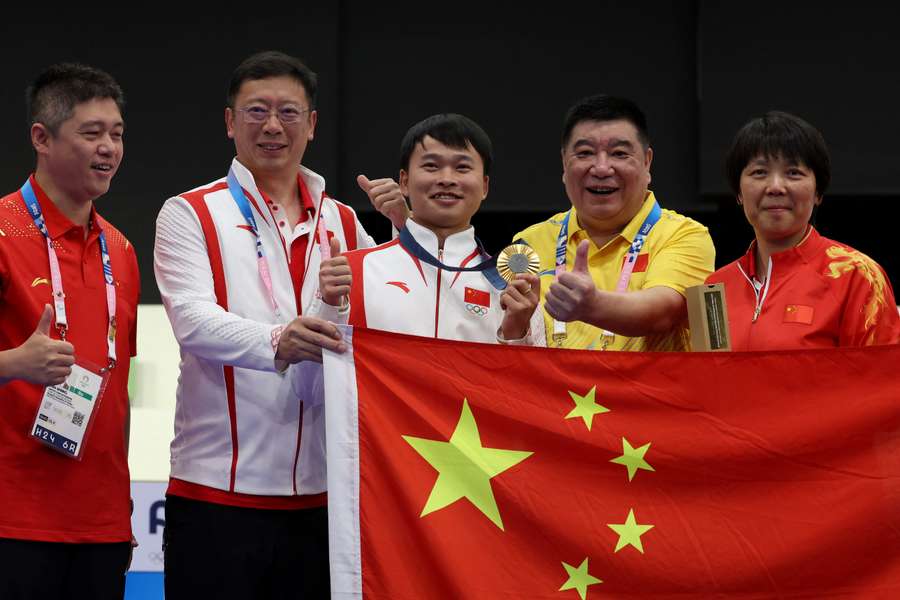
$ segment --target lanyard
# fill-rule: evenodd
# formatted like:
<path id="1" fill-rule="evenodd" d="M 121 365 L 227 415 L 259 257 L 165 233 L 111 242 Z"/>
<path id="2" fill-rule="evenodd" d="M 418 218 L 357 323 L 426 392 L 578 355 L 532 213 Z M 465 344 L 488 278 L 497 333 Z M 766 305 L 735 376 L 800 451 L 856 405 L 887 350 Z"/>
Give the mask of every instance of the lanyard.
<path id="1" fill-rule="evenodd" d="M 25 183 L 20 190 L 25 204 L 37 228 L 43 235 L 46 241 L 51 275 L 52 296 L 54 302 L 56 326 L 61 338 L 65 340 L 68 327 L 62 278 L 57 255 L 52 245 L 50 235 L 45 223 L 40 205 L 29 179 Z M 108 312 L 108 324 L 107 343 L 109 364 L 107 370 L 116 367 L 116 357 L 115 341 L 116 333 L 116 294 L 109 252 L 104 233 L 101 228 L 99 235 L 100 256 L 104 274 Z"/>
<path id="2" fill-rule="evenodd" d="M 264 253 L 260 234 L 254 217 L 248 201 L 236 177 L 233 168 L 228 171 L 227 180 L 228 188 L 235 202 L 255 237 L 256 242 L 257 264 L 259 275 L 268 293 L 270 302 L 277 316 L 281 314 L 274 295 L 269 265 Z"/>
<path id="3" fill-rule="evenodd" d="M 566 214 L 560 226 L 555 253 L 555 274 L 557 278 L 566 270 L 566 252 L 568 241 L 568 225 L 572 210 L 570 209 Z M 553 326 L 552 339 L 559 347 L 566 338 L 566 323 L 558 320 L 554 319 Z"/>
<path id="4" fill-rule="evenodd" d="M 484 249 L 483 245 L 477 237 L 475 239 L 478 251 L 483 260 L 480 264 L 473 267 L 454 267 L 446 265 L 433 256 L 419 244 L 408 228 L 404 227 L 399 233 L 399 243 L 414 256 L 424 262 L 437 268 L 452 272 L 481 272 L 491 285 L 500 291 L 507 287 L 507 283 L 499 274 L 496 268 L 496 258 L 492 258 Z"/>
<path id="5" fill-rule="evenodd" d="M 658 203 L 654 200 L 653 207 L 640 227 L 631 244 L 625 258 L 616 287 L 616 292 L 626 292 L 639 254 L 645 242 L 647 236 L 653 227 L 659 220 L 661 216 L 661 209 Z M 558 237 L 556 251 L 556 275 L 558 276 L 565 271 L 566 253 L 568 242 L 568 223 L 572 211 L 569 210 L 563 220 Z M 560 345 L 566 336 L 566 323 L 554 320 L 553 341 Z M 602 340 L 601 349 L 606 349 L 614 337 L 613 333 L 607 330 L 602 330 Z"/>

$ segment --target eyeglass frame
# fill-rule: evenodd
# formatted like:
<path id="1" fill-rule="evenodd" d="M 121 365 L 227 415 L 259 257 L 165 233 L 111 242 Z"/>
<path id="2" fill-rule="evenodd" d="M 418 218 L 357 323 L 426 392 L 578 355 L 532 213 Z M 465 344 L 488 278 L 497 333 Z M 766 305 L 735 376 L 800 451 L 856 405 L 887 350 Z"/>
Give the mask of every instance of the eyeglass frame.
<path id="1" fill-rule="evenodd" d="M 298 123 L 303 119 L 303 114 L 312 112 L 314 109 L 310 107 L 303 109 L 293 109 L 298 111 L 296 120 L 284 120 L 282 113 L 282 109 L 266 109 L 261 106 L 256 105 L 242 108 L 235 108 L 235 112 L 243 113 L 243 119 L 246 124 L 251 124 L 258 125 L 266 123 L 271 117 L 274 114 L 279 122 L 283 125 L 293 125 Z M 250 110 L 261 111 L 265 111 L 265 117 L 259 120 L 253 120 L 250 116 Z"/>

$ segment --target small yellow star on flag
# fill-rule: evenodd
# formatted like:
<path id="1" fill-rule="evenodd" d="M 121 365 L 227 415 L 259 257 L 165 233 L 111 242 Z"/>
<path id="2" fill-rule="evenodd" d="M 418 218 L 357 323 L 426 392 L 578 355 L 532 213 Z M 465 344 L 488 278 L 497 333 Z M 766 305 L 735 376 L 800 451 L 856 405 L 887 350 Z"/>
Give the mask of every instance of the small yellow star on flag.
<path id="1" fill-rule="evenodd" d="M 580 565 L 576 568 L 564 562 L 561 563 L 568 574 L 568 579 L 559 589 L 559 591 L 574 589 L 578 592 L 581 600 L 585 600 L 588 586 L 602 583 L 602 581 L 588 573 L 588 558 L 586 557 Z"/>
<path id="2" fill-rule="evenodd" d="M 638 469 L 652 471 L 656 470 L 643 458 L 651 445 L 652 444 L 648 443 L 638 448 L 633 448 L 626 438 L 622 437 L 623 450 L 623 454 L 616 458 L 610 460 L 610 462 L 623 465 L 627 468 L 629 483 L 633 479 Z"/>
<path id="3" fill-rule="evenodd" d="M 637 523 L 634 514 L 633 509 L 630 509 L 628 515 L 624 524 L 607 524 L 619 537 L 617 544 L 614 551 L 617 552 L 628 544 L 633 546 L 642 553 L 644 552 L 641 541 L 641 536 L 654 527 L 654 525 L 643 525 Z"/>
<path id="4" fill-rule="evenodd" d="M 575 407 L 566 415 L 566 419 L 581 417 L 589 431 L 591 430 L 593 418 L 594 414 L 600 414 L 610 412 L 610 409 L 596 403 L 595 397 L 596 389 L 595 385 L 583 396 L 572 391 L 568 391 L 571 398 L 575 403 Z"/>
<path id="5" fill-rule="evenodd" d="M 504 529 L 501 517 L 492 490 L 491 479 L 529 457 L 533 452 L 487 448 L 482 446 L 477 424 L 465 398 L 460 418 L 449 441 L 430 440 L 408 436 L 402 436 L 439 474 L 420 517 L 444 508 L 462 498 L 466 498 L 499 528 Z"/>

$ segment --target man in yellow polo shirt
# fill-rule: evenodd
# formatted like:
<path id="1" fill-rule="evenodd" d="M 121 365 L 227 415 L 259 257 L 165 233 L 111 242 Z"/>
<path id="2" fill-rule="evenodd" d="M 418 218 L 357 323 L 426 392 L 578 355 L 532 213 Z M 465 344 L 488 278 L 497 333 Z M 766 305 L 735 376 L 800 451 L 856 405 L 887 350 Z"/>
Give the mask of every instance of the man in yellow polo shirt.
<path id="1" fill-rule="evenodd" d="M 689 341 L 685 288 L 702 283 L 714 269 L 715 250 L 707 229 L 696 221 L 660 207 L 649 188 L 652 156 L 644 113 L 631 100 L 598 94 L 581 100 L 569 109 L 565 120 L 562 141 L 563 182 L 572 208 L 524 230 L 514 238 L 526 241 L 541 258 L 541 297 L 545 307 L 548 346 L 567 348 L 643 351 L 687 350 Z"/>

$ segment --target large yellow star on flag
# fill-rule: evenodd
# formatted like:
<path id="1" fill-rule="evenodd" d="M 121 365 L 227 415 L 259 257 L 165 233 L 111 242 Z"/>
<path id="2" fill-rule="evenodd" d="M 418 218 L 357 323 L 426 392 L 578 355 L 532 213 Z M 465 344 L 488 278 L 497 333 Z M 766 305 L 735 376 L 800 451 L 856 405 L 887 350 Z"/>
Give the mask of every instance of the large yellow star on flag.
<path id="1" fill-rule="evenodd" d="M 568 391 L 571 398 L 575 403 L 575 407 L 566 415 L 566 419 L 581 417 L 589 431 L 591 430 L 593 417 L 596 414 L 610 412 L 610 410 L 603 406 L 596 403 L 595 397 L 596 389 L 596 385 L 590 389 L 588 393 L 582 396 L 572 391 Z"/>
<path id="2" fill-rule="evenodd" d="M 568 574 L 569 578 L 558 590 L 561 591 L 572 589 L 576 589 L 581 599 L 585 600 L 588 586 L 602 583 L 602 581 L 588 573 L 588 558 L 586 557 L 580 565 L 576 568 L 564 562 L 561 563 Z"/>
<path id="3" fill-rule="evenodd" d="M 401 436 L 439 473 L 420 517 L 444 508 L 462 498 L 466 498 L 499 528 L 504 529 L 502 521 L 493 493 L 490 480 L 530 456 L 533 452 L 487 448 L 482 446 L 477 424 L 465 398 L 460 418 L 449 441 L 430 440 L 408 436 Z"/>
<path id="4" fill-rule="evenodd" d="M 623 465 L 627 468 L 629 483 L 633 479 L 638 469 L 653 471 L 656 470 L 643 458 L 651 445 L 652 444 L 648 443 L 638 448 L 633 448 L 626 438 L 622 437 L 623 450 L 623 454 L 616 458 L 609 460 L 611 462 Z"/>
<path id="5" fill-rule="evenodd" d="M 644 552 L 641 541 L 641 536 L 655 526 L 653 525 L 642 525 L 637 523 L 632 509 L 630 509 L 628 515 L 624 524 L 607 524 L 613 531 L 618 534 L 619 538 L 616 546 L 614 552 L 617 552 L 628 544 L 633 546 L 642 553 Z"/>

